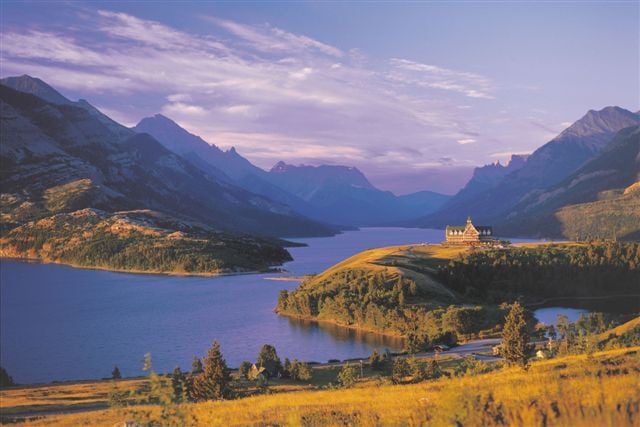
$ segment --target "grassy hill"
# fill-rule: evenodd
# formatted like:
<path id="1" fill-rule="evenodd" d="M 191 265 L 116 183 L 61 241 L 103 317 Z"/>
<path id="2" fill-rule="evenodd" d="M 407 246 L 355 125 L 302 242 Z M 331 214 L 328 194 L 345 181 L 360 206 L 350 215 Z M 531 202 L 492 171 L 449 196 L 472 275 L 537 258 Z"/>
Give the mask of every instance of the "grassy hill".
<path id="1" fill-rule="evenodd" d="M 174 414 L 182 425 L 240 426 L 251 425 L 307 426 L 346 425 L 371 426 L 447 426 L 454 425 L 477 426 L 520 425 L 597 426 L 636 426 L 640 416 L 640 386 L 637 380 L 640 370 L 640 346 L 535 362 L 527 372 L 517 368 L 507 368 L 483 374 L 469 374 L 450 379 L 446 378 L 407 385 L 393 385 L 375 380 L 360 381 L 352 389 L 284 391 L 236 400 L 180 405 Z M 112 425 L 135 419 L 161 419 L 159 406 L 142 405 L 125 408 L 104 410 L 75 414 L 52 414 L 21 419 L 23 423 L 34 426 L 94 425 Z M 106 384 L 91 392 L 84 383 L 80 392 L 71 385 L 56 393 L 52 386 L 29 388 L 26 395 L 39 396 L 46 401 L 48 391 L 53 393 L 52 399 L 59 399 L 61 391 L 78 400 L 86 399 L 91 394 L 99 394 L 104 403 Z M 19 404 L 30 404 L 23 389 L 17 388 L 0 391 L 2 413 L 18 412 Z M 139 387 L 138 383 L 119 381 L 115 385 L 123 390 Z"/>
<path id="2" fill-rule="evenodd" d="M 281 291 L 276 309 L 279 314 L 300 318 L 331 322 L 339 325 L 382 333 L 407 336 L 414 334 L 434 337 L 450 332 L 467 337 L 498 331 L 504 316 L 502 303 L 524 298 L 531 302 L 550 297 L 636 293 L 640 272 L 640 245 L 632 243 L 584 244 L 564 243 L 560 244 L 532 244 L 514 245 L 505 249 L 473 249 L 435 245 L 398 246 L 367 250 L 339 263 L 318 275 L 309 277 L 294 291 Z"/>
<path id="3" fill-rule="evenodd" d="M 601 238 L 631 240 L 640 240 L 640 181 L 623 190 L 606 192 L 600 196 L 600 200 L 587 203 L 572 205 L 564 207 L 555 213 L 556 218 L 562 227 L 564 235 L 576 238 Z"/>

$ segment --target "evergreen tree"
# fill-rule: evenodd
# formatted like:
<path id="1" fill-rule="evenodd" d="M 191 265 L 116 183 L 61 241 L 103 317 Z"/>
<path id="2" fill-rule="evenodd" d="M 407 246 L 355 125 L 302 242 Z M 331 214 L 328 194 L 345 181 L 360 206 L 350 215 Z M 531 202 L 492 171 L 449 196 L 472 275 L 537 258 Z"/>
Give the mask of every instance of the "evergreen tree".
<path id="1" fill-rule="evenodd" d="M 392 377 L 393 383 L 397 383 L 401 382 L 403 378 L 409 375 L 409 367 L 406 359 L 398 357 L 393 361 Z"/>
<path id="2" fill-rule="evenodd" d="M 230 377 L 226 363 L 220 350 L 220 344 L 215 340 L 204 361 L 203 371 L 194 378 L 193 385 L 193 397 L 195 401 L 216 400 L 229 398 L 231 396 Z"/>
<path id="3" fill-rule="evenodd" d="M 276 375 L 282 371 L 282 367 L 281 362 L 277 354 L 275 347 L 266 343 L 262 348 L 257 358 L 256 365 L 262 367 L 269 368 L 269 369 L 273 368 L 274 372 L 269 372 L 270 375 Z"/>
<path id="4" fill-rule="evenodd" d="M 427 379 L 435 379 L 439 378 L 442 374 L 442 373 L 439 366 L 437 361 L 434 359 L 430 359 L 427 363 L 425 375 Z"/>
<path id="5" fill-rule="evenodd" d="M 116 366 L 115 366 L 112 372 L 112 379 L 116 380 L 117 379 L 121 379 L 121 373 L 118 367 Z"/>
<path id="6" fill-rule="evenodd" d="M 506 317 L 503 332 L 501 350 L 502 354 L 509 365 L 518 365 L 525 369 L 528 367 L 528 347 L 529 337 L 527 324 L 525 318 L 524 310 L 518 302 L 515 301 Z"/>
<path id="7" fill-rule="evenodd" d="M 414 357 L 410 357 L 407 362 L 409 372 L 412 377 L 413 381 L 416 382 L 422 381 L 427 378 L 425 366 L 420 360 Z"/>
<path id="8" fill-rule="evenodd" d="M 0 387 L 10 386 L 15 384 L 13 380 L 13 379 L 3 367 L 0 367 Z"/>
<path id="9" fill-rule="evenodd" d="M 185 400 L 187 393 L 187 379 L 185 375 L 181 370 L 181 369 L 178 365 L 174 370 L 171 376 L 171 380 L 173 391 L 173 398 L 175 402 L 181 402 Z"/>
<path id="10" fill-rule="evenodd" d="M 285 378 L 293 378 L 292 373 L 292 365 L 289 359 L 287 358 L 285 358 L 282 375 Z"/>
<path id="11" fill-rule="evenodd" d="M 239 367 L 239 373 L 242 378 L 247 379 L 249 378 L 249 374 L 251 369 L 251 363 L 247 361 L 242 361 Z"/>
<path id="12" fill-rule="evenodd" d="M 191 374 L 194 375 L 200 374 L 203 370 L 202 360 L 195 356 L 194 355 L 192 362 Z"/>
<path id="13" fill-rule="evenodd" d="M 383 356 L 376 350 L 378 349 L 374 349 L 369 358 L 370 365 L 373 370 L 383 370 L 384 368 L 385 362 L 384 364 Z"/>

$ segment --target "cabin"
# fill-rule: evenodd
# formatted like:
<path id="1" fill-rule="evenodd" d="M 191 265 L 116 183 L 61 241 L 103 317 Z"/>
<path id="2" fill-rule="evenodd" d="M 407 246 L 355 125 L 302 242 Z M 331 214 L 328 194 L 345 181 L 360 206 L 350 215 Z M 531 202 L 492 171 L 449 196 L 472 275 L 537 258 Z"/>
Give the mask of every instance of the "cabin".
<path id="1" fill-rule="evenodd" d="M 259 365 L 253 364 L 250 370 L 249 375 L 249 379 L 256 379 L 260 376 L 264 377 L 264 379 L 279 377 L 280 372 L 278 372 L 278 367 L 276 363 L 272 361 L 268 361 L 263 365 Z"/>
<path id="2" fill-rule="evenodd" d="M 251 367 L 250 372 L 249 370 L 248 378 L 252 380 L 257 380 L 261 376 L 264 380 L 268 380 L 269 376 L 268 373 L 264 367 L 258 367 L 257 365 L 253 364 Z"/>
<path id="3" fill-rule="evenodd" d="M 445 243 L 455 245 L 466 245 L 489 244 L 494 242 L 493 229 L 489 226 L 477 226 L 472 223 L 471 217 L 468 218 L 465 226 L 451 226 L 447 225 L 445 231 Z"/>

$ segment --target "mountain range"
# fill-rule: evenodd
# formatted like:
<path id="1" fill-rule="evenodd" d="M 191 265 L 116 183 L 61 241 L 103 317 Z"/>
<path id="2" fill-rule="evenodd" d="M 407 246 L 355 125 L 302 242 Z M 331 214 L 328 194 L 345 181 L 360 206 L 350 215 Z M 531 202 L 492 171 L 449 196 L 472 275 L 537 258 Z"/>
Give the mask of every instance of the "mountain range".
<path id="1" fill-rule="evenodd" d="M 634 130 L 640 123 L 640 115 L 618 107 L 607 107 L 599 111 L 592 110 L 550 141 L 525 158 L 515 156 L 507 166 L 491 165 L 476 169 L 471 181 L 438 211 L 408 224 L 441 228 L 446 224 L 461 223 L 470 215 L 479 222 L 493 224 L 497 231 L 504 235 L 550 237 L 566 236 L 561 225 L 553 215 L 560 207 L 598 200 L 598 194 L 603 190 L 623 189 L 639 179 L 640 166 L 637 155 L 638 135 Z M 596 171 L 599 165 L 608 165 L 606 169 Z"/>
<path id="2" fill-rule="evenodd" d="M 321 222 L 346 226 L 362 226 L 381 225 L 420 217 L 436 210 L 448 200 L 449 196 L 427 191 L 401 196 L 375 188 L 358 168 L 333 165 L 309 166 L 303 165 L 295 166 L 279 162 L 268 172 L 254 165 L 235 150 L 222 151 L 216 146 L 189 132 L 167 117 L 159 114 L 141 120 L 132 130 L 150 134 L 170 150 L 183 156 L 204 171 L 210 171 L 212 167 L 224 173 L 226 181 L 250 191 L 286 205 L 298 213 Z"/>
<path id="3" fill-rule="evenodd" d="M 225 151 L 186 130 L 169 118 L 159 114 L 143 119 L 131 130 L 117 123 L 84 100 L 71 101 L 40 79 L 20 75 L 0 80 L 3 137 L 0 149 L 0 175 L 3 185 L 0 207 L 4 229 L 52 215 L 88 208 L 109 212 L 151 210 L 215 231 L 275 236 L 309 236 L 330 235 L 350 227 L 397 224 L 441 228 L 446 224 L 462 223 L 469 214 L 478 222 L 491 224 L 503 235 L 549 237 L 594 235 L 594 225 L 585 226 L 589 231 L 572 228 L 566 221 L 585 204 L 595 203 L 601 218 L 608 218 L 600 202 L 621 203 L 632 221 L 616 218 L 621 238 L 637 232 L 632 225 L 638 214 L 634 204 L 638 192 L 629 190 L 639 178 L 638 131 L 640 115 L 618 107 L 607 107 L 599 111 L 591 110 L 553 139 L 528 156 L 514 155 L 506 165 L 496 163 L 477 168 L 467 185 L 452 197 L 427 191 L 401 196 L 376 188 L 361 171 L 353 167 L 333 165 L 291 165 L 281 161 L 267 171 L 253 164 L 233 148 Z"/>
<path id="4" fill-rule="evenodd" d="M 220 179 L 217 171 L 203 171 L 181 156 L 167 149 L 150 135 L 136 132 L 114 122 L 84 101 L 75 103 L 67 100 L 43 82 L 24 76 L 20 78 L 2 80 L 0 87 L 3 140 L 0 149 L 0 160 L 4 199 L 11 198 L 15 203 L 2 205 L 3 223 L 11 222 L 18 223 L 56 213 L 90 207 L 112 212 L 122 210 L 150 209 L 163 212 L 185 220 L 198 222 L 215 230 L 276 236 L 307 235 L 328 235 L 335 233 L 336 229 L 306 218 L 294 212 L 287 206 L 247 191 Z M 69 205 L 48 203 L 48 195 L 58 193 L 64 186 L 80 193 L 66 196 Z M 48 99 L 10 88 L 5 83 L 20 89 L 30 89 Z M 72 185 L 82 182 L 87 185 Z"/>

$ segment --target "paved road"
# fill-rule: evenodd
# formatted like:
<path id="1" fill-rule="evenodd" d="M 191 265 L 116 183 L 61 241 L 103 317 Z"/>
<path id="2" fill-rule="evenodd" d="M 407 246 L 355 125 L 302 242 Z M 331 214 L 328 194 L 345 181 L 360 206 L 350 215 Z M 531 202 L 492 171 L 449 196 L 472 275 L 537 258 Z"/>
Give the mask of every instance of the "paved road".
<path id="1" fill-rule="evenodd" d="M 492 347 L 500 343 L 502 341 L 498 338 L 476 340 L 454 347 L 448 351 L 440 352 L 423 352 L 410 355 L 406 355 L 396 356 L 403 358 L 414 357 L 412 356 L 423 358 L 440 356 L 454 358 L 463 358 L 469 355 L 473 355 L 478 360 L 488 362 L 494 362 L 502 359 L 498 357 L 478 355 L 474 354 L 483 352 L 490 351 Z M 339 362 L 314 364 L 313 366 L 341 366 L 348 362 L 344 361 Z M 360 359 L 350 359 L 348 363 L 359 363 Z M 361 360 L 366 361 L 366 357 Z"/>

